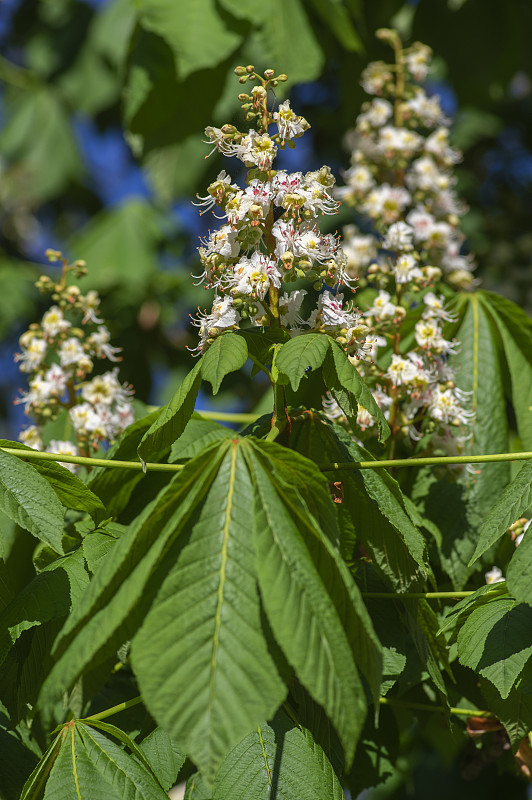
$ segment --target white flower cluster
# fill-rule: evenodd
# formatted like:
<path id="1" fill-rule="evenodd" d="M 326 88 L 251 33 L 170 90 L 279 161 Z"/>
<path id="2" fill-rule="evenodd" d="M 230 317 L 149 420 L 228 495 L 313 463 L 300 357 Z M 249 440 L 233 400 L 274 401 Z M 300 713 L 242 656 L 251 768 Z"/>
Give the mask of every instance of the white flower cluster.
<path id="1" fill-rule="evenodd" d="M 369 330 L 370 356 L 357 365 L 390 423 L 394 437 L 403 432 L 416 439 L 429 432 L 439 435 L 439 441 L 448 451 L 467 438 L 473 415 L 468 409 L 469 397 L 457 388 L 447 357 L 457 352 L 457 343 L 444 338 L 444 325 L 453 318 L 445 309 L 444 298 L 430 289 L 443 276 L 455 286 L 471 286 L 471 261 L 460 253 L 463 237 L 458 226 L 458 215 L 462 210 L 453 188 L 452 167 L 460 155 L 449 145 L 447 123 L 436 97 L 430 97 L 414 82 L 426 78 L 432 51 L 419 43 L 403 50 L 395 32 L 381 31 L 396 50 L 396 64 L 373 63 L 363 72 L 362 85 L 369 93 L 379 95 L 364 107 L 356 122 L 351 167 L 346 174 L 347 185 L 336 190 L 335 196 L 356 206 L 357 211 L 371 219 L 374 232 L 362 234 L 351 224 L 344 229 L 344 247 L 349 275 L 359 278 L 361 284 L 376 289 L 376 293 L 367 289 L 364 295 L 372 297 L 363 313 Z M 358 423 L 371 436 L 376 421 L 360 407 Z M 325 411 L 337 420 L 339 411 L 326 399 Z M 409 338 L 405 343 L 407 319 Z"/>
<path id="2" fill-rule="evenodd" d="M 15 356 L 22 372 L 29 373 L 28 388 L 15 402 L 24 404 L 25 413 L 35 421 L 21 432 L 19 439 L 32 448 L 43 450 L 43 427 L 64 411 L 68 413 L 73 433 L 73 441 L 52 439 L 46 448 L 48 452 L 73 455 L 90 455 L 104 442 L 112 441 L 134 420 L 130 398 L 133 389 L 120 383 L 117 368 L 89 379 L 96 359 L 104 358 L 117 362 L 119 349 L 110 345 L 110 334 L 102 319 L 97 316 L 100 299 L 96 292 L 90 291 L 84 296 L 76 285 L 67 285 L 67 274 L 70 269 L 77 273 L 84 268 L 83 262 L 76 262 L 71 268 L 57 251 L 49 251 L 50 261 L 62 260 L 63 270 L 61 281 L 56 284 L 43 275 L 36 284 L 42 292 L 51 292 L 55 303 L 43 316 L 40 324 L 33 323 L 19 339 L 21 350 Z"/>
<path id="3" fill-rule="evenodd" d="M 393 235 L 404 235 L 415 250 L 419 272 L 410 278 L 422 286 L 426 278 L 423 263 L 437 268 L 454 287 L 467 288 L 472 285 L 472 259 L 462 253 L 464 237 L 459 228 L 459 218 L 466 210 L 454 191 L 453 167 L 462 155 L 449 144 L 449 121 L 442 112 L 438 96 L 428 97 L 423 88 L 414 82 L 425 79 L 429 68 L 431 52 L 424 44 L 416 43 L 410 48 L 401 50 L 397 63 L 391 67 L 381 62 L 370 64 L 363 74 L 362 85 L 369 94 L 377 95 L 358 116 L 355 129 L 350 135 L 353 146 L 350 169 L 345 173 L 346 185 L 336 190 L 336 197 L 355 205 L 359 212 L 371 218 L 375 228 L 375 236 L 362 235 L 352 226 L 344 234 L 349 274 L 360 275 L 372 264 L 376 270 L 380 265 L 389 271 L 391 255 L 387 251 L 396 249 L 397 240 L 389 237 L 388 226 L 399 225 Z"/>
<path id="4" fill-rule="evenodd" d="M 339 203 L 331 196 L 335 181 L 326 165 L 318 171 L 289 173 L 272 169 L 278 148 L 289 146 L 310 127 L 308 122 L 293 112 L 287 99 L 272 113 L 267 106 L 267 90 L 286 76 L 275 78 L 272 70 L 266 70 L 263 79 L 249 67 L 234 70 L 242 79 L 259 81 L 249 94 L 239 94 L 249 121 L 256 120 L 259 129 L 241 133 L 232 125 L 206 129 L 207 140 L 223 154 L 237 157 L 249 170 L 245 188 L 239 188 L 223 170 L 208 188 L 208 195 L 199 198 L 203 211 L 215 208 L 223 224 L 206 238 L 199 249 L 203 272 L 197 277 L 216 293 L 211 311 L 200 315 L 193 322 L 200 330 L 200 341 L 197 349 L 200 353 L 224 330 L 238 328 L 243 319 L 252 325 L 282 325 L 296 335 L 305 329 L 330 333 L 351 354 L 364 349 L 366 326 L 359 314 L 338 290 L 344 284 L 351 284 L 346 269 L 346 259 L 336 235 L 321 233 L 317 215 L 336 213 Z M 317 306 L 305 321 L 300 313 L 307 291 L 293 285 L 299 279 L 308 279 L 319 293 Z"/>

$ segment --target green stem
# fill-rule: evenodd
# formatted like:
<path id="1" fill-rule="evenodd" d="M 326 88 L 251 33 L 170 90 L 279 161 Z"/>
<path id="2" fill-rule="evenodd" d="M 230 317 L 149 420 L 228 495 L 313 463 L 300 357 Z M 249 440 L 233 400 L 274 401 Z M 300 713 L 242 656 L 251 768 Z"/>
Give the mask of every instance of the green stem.
<path id="1" fill-rule="evenodd" d="M 361 592 L 362 597 L 375 599 L 379 598 L 384 599 L 401 599 L 405 598 L 414 599 L 463 599 L 475 593 L 471 590 L 452 592 L 454 591 L 422 592 L 407 592 L 403 593 L 383 592 Z"/>
<path id="2" fill-rule="evenodd" d="M 377 461 L 355 462 L 334 462 L 330 464 L 317 465 L 322 472 L 333 472 L 337 470 L 370 469 L 376 469 L 393 467 L 482 463 L 532 460 L 532 452 L 489 454 L 485 455 L 402 459 Z M 143 470 L 145 466 L 140 462 L 66 455 L 16 448 L 0 447 L 0 450 L 23 459 L 44 460 L 85 465 L 92 467 L 120 468 L 124 469 Z M 165 471 L 170 472 L 182 470 L 185 465 L 147 462 L 144 471 Z M 277 435 L 287 425 L 288 418 L 275 418 L 274 423 L 278 426 Z M 227 419 L 239 421 L 235 418 L 243 415 L 232 415 L 226 414 Z M 257 415 L 249 415 L 252 421 L 257 420 Z"/>
<path id="3" fill-rule="evenodd" d="M 216 421 L 225 421 L 239 423 L 250 423 L 255 421 L 259 418 L 257 414 L 251 413 L 239 413 L 204 411 L 199 411 L 200 415 Z"/>
<path id="4" fill-rule="evenodd" d="M 114 468 L 121 468 L 137 470 L 143 470 L 143 464 L 140 462 L 126 461 L 78 456 L 74 456 L 14 448 L 0 447 L 1 451 L 14 455 L 23 459 L 60 462 L 77 464 L 92 467 L 100 466 Z M 171 472 L 183 469 L 184 465 L 180 464 L 152 463 L 145 464 L 145 471 L 166 471 Z"/>
<path id="5" fill-rule="evenodd" d="M 506 453 L 481 455 L 455 456 L 427 457 L 374 461 L 346 462 L 335 462 L 328 464 L 318 465 L 318 469 L 325 472 L 339 470 L 364 469 L 376 469 L 394 467 L 411 467 L 433 465 L 443 465 L 516 461 L 532 460 L 532 452 L 519 452 L 517 453 Z"/>
<path id="6" fill-rule="evenodd" d="M 142 702 L 142 698 L 138 696 L 129 700 L 128 700 L 90 716 L 83 718 L 84 721 L 97 720 L 102 720 L 113 715 L 139 704 Z"/>
<path id="7" fill-rule="evenodd" d="M 458 715 L 491 718 L 496 718 L 496 715 L 490 711 L 455 707 L 446 708 L 442 706 L 438 706 L 431 704 L 403 701 L 392 698 L 382 697 L 378 699 L 381 704 L 405 708 L 409 709 L 427 711 L 432 712 L 436 711 L 441 712 L 445 712 L 449 711 L 453 714 Z"/>
<path id="8" fill-rule="evenodd" d="M 263 371 L 266 372 L 265 373 L 273 384 L 273 380 L 271 372 L 261 361 L 254 356 L 248 351 L 248 358 Z M 254 418 L 256 419 L 257 417 L 255 414 Z M 252 416 L 251 414 L 247 416 Z M 204 412 L 199 412 L 202 413 Z"/>

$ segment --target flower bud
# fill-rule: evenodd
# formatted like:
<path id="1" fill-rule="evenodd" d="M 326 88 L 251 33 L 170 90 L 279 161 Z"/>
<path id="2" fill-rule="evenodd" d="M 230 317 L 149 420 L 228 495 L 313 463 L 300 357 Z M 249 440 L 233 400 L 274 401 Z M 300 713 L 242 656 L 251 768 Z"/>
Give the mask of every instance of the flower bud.
<path id="1" fill-rule="evenodd" d="M 264 78 L 268 80 L 270 80 L 274 77 L 275 73 L 275 70 L 271 69 L 266 69 L 264 72 Z"/>

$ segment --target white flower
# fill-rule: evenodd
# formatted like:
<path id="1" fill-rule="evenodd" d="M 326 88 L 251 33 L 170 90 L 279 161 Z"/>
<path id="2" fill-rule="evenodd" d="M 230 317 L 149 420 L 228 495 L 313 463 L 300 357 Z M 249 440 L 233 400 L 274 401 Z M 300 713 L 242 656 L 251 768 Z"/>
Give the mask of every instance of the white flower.
<path id="1" fill-rule="evenodd" d="M 240 245 L 237 236 L 237 231 L 230 225 L 224 225 L 217 230 L 210 233 L 208 240 L 201 240 L 204 246 L 202 249 L 202 255 L 207 256 L 213 253 L 217 253 L 225 258 L 231 259 L 237 256 L 240 250 Z"/>
<path id="2" fill-rule="evenodd" d="M 375 237 L 371 235 L 356 235 L 354 226 L 345 226 L 343 233 L 343 248 L 347 261 L 347 268 L 349 272 L 356 274 L 360 268 L 369 266 L 377 257 L 377 250 Z"/>
<path id="3" fill-rule="evenodd" d="M 485 578 L 486 584 L 490 585 L 493 584 L 504 581 L 504 577 L 499 567 L 493 566 L 491 570 L 485 573 Z"/>
<path id="4" fill-rule="evenodd" d="M 28 336 L 21 336 L 21 344 L 24 345 L 21 353 L 17 353 L 14 358 L 15 362 L 20 362 L 20 370 L 23 372 L 32 372 L 40 366 L 45 356 L 47 349 L 47 344 L 45 340 L 32 335 Z"/>
<path id="5" fill-rule="evenodd" d="M 416 261 L 413 256 L 406 254 L 402 254 L 397 260 L 392 269 L 397 284 L 403 284 L 423 278 L 423 274 L 419 268 Z"/>
<path id="6" fill-rule="evenodd" d="M 96 324 L 102 324 L 102 320 L 98 318 L 96 313 L 100 303 L 100 298 L 98 294 L 95 290 L 89 290 L 85 296 L 80 296 L 80 303 L 84 313 L 82 324 L 85 324 L 90 321 Z"/>
<path id="7" fill-rule="evenodd" d="M 303 134 L 310 126 L 308 122 L 303 117 L 295 115 L 290 108 L 289 99 L 278 106 L 278 111 L 273 113 L 273 117 L 277 124 L 279 134 L 282 140 L 297 138 Z"/>
<path id="8" fill-rule="evenodd" d="M 386 183 L 373 189 L 367 196 L 365 201 L 362 206 L 362 210 L 370 216 L 374 218 L 381 218 L 386 223 L 391 223 L 397 220 L 399 216 L 405 208 L 411 201 L 411 196 L 409 192 L 402 187 L 393 187 Z"/>
<path id="9" fill-rule="evenodd" d="M 415 80 L 419 81 L 423 81 L 427 76 L 432 53 L 431 48 L 421 43 L 417 42 L 411 47 L 411 52 L 406 54 L 405 61 L 407 66 Z"/>
<path id="10" fill-rule="evenodd" d="M 62 343 L 59 349 L 59 354 L 61 366 L 64 367 L 78 363 L 86 355 L 79 339 L 72 337 L 62 342 Z"/>
<path id="11" fill-rule="evenodd" d="M 408 251 L 412 249 L 412 244 L 413 228 L 404 222 L 400 221 L 392 224 L 388 229 L 384 240 L 382 244 L 383 248 L 388 250 L 403 251 Z"/>
<path id="12" fill-rule="evenodd" d="M 365 316 L 372 316 L 379 320 L 393 319 L 396 314 L 396 307 L 390 300 L 390 294 L 382 289 L 375 299 L 372 306 L 365 312 Z"/>
<path id="13" fill-rule="evenodd" d="M 88 402 L 84 402 L 69 409 L 69 414 L 74 427 L 76 431 L 84 431 L 95 430 L 101 425 L 100 420 L 92 405 Z"/>
<path id="14" fill-rule="evenodd" d="M 101 358 L 107 358 L 111 361 L 115 362 L 121 360 L 116 354 L 121 352 L 122 348 L 114 347 L 109 344 L 110 340 L 110 333 L 106 326 L 102 324 L 99 329 L 90 335 L 87 340 L 88 344 L 93 348 L 97 356 Z"/>
<path id="15" fill-rule="evenodd" d="M 54 363 L 45 373 L 45 379 L 52 386 L 51 392 L 60 397 L 66 390 L 68 377 L 60 366 Z"/>
<path id="16" fill-rule="evenodd" d="M 318 307 L 312 313 L 308 321 L 310 326 L 313 327 L 317 324 L 318 320 L 325 326 L 334 328 L 339 327 L 350 329 L 356 327 L 359 321 L 360 317 L 356 312 L 352 312 L 342 309 L 344 294 L 335 295 L 326 289 L 320 295 L 318 299 Z"/>
<path id="17" fill-rule="evenodd" d="M 470 425 L 474 416 L 473 412 L 463 408 L 457 395 L 457 391 L 449 388 L 445 389 L 438 383 L 434 388 L 430 402 L 428 406 L 428 413 L 434 419 L 455 425 Z"/>
<path id="18" fill-rule="evenodd" d="M 16 404 L 20 403 L 24 404 L 25 412 L 28 413 L 29 409 L 32 405 L 39 405 L 46 404 L 50 399 L 54 388 L 52 384 L 39 375 L 37 375 L 29 381 L 29 391 L 23 394 L 16 400 Z"/>
<path id="19" fill-rule="evenodd" d="M 266 171 L 270 169 L 277 152 L 277 147 L 271 138 L 267 133 L 261 134 L 254 130 L 250 130 L 248 135 L 244 137 L 239 145 L 233 145 L 233 151 L 242 162 L 248 167 L 254 165 L 258 166 L 261 171 Z"/>
<path id="20" fill-rule="evenodd" d="M 32 448 L 38 450 L 42 450 L 43 445 L 40 433 L 40 429 L 35 425 L 31 425 L 25 429 L 20 432 L 19 436 L 19 440 L 23 443 Z"/>
<path id="21" fill-rule="evenodd" d="M 419 149 L 423 142 L 422 137 L 418 134 L 405 128 L 397 128 L 391 125 L 383 127 L 380 131 L 378 142 L 378 148 L 385 153 L 396 151 L 402 153 L 410 154 Z"/>
<path id="22" fill-rule="evenodd" d="M 427 126 L 431 126 L 447 122 L 441 108 L 438 95 L 429 98 L 421 88 L 417 88 L 415 96 L 406 102 L 405 106 L 408 111 L 414 114 Z"/>
<path id="23" fill-rule="evenodd" d="M 275 262 L 266 255 L 258 251 L 253 251 L 251 258 L 244 256 L 233 268 L 233 276 L 227 278 L 227 287 L 234 287 L 236 294 L 251 295 L 263 300 L 271 285 L 280 288 L 281 280 L 281 275 Z"/>
<path id="24" fill-rule="evenodd" d="M 377 128 L 382 126 L 392 117 L 393 111 L 393 105 L 388 101 L 381 98 L 372 99 L 368 110 L 360 114 L 357 119 L 357 124 L 361 121 L 366 121 L 373 127 Z"/>
<path id="25" fill-rule="evenodd" d="M 285 293 L 279 298 L 279 309 L 283 326 L 286 325 L 293 329 L 303 325 L 304 321 L 299 314 L 303 300 L 307 293 L 305 290 L 296 290 L 289 294 Z"/>
<path id="26" fill-rule="evenodd" d="M 457 318 L 450 313 L 445 311 L 445 300 L 443 296 L 438 297 L 432 292 L 427 292 L 423 298 L 426 308 L 423 313 L 423 318 L 427 319 L 433 317 L 447 321 L 453 321 Z"/>
<path id="27" fill-rule="evenodd" d="M 347 195 L 353 191 L 357 196 L 361 196 L 367 193 L 371 188 L 375 186 L 375 180 L 369 168 L 363 165 L 354 165 L 344 173 L 344 178 L 349 186 L 335 189 L 335 195 L 341 198 Z"/>
<path id="28" fill-rule="evenodd" d="M 41 326 L 46 337 L 53 338 L 59 333 L 68 329 L 71 325 L 70 321 L 65 320 L 62 310 L 57 306 L 52 306 L 43 316 Z"/>
<path id="29" fill-rule="evenodd" d="M 81 394 L 84 400 L 94 405 L 100 404 L 109 405 L 117 401 L 123 401 L 125 397 L 131 394 L 131 390 L 127 387 L 121 385 L 117 376 L 118 369 L 116 367 L 114 370 L 95 377 L 90 381 L 84 383 L 82 387 Z"/>

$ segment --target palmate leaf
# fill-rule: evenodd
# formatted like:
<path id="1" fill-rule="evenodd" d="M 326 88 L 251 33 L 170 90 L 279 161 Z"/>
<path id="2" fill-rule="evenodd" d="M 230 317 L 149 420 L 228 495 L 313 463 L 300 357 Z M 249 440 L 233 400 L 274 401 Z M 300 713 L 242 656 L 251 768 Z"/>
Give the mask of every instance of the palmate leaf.
<path id="1" fill-rule="evenodd" d="M 341 786 L 328 759 L 309 731 L 294 724 L 284 711 L 279 711 L 270 723 L 263 722 L 231 751 L 222 764 L 216 777 L 212 796 L 213 800 L 313 800 L 343 800 L 344 796 Z"/>
<path id="2" fill-rule="evenodd" d="M 199 772 L 195 772 L 187 781 L 184 796 L 184 800 L 212 800 L 212 789 L 206 783 Z"/>
<path id="3" fill-rule="evenodd" d="M 324 379 L 328 388 L 356 430 L 356 420 L 358 404 L 365 408 L 377 421 L 378 431 L 378 438 L 380 442 L 385 442 L 390 435 L 390 430 L 387 422 L 380 408 L 377 404 L 371 392 L 363 380 L 356 368 L 349 360 L 342 348 L 329 337 L 329 351 L 324 363 Z"/>
<path id="4" fill-rule="evenodd" d="M 449 631 L 453 631 L 458 624 L 461 627 L 469 614 L 478 607 L 492 601 L 497 598 L 506 593 L 506 586 L 504 582 L 493 584 L 487 584 L 481 587 L 470 595 L 447 609 L 438 631 L 438 635 Z"/>
<path id="5" fill-rule="evenodd" d="M 44 800 L 124 800 L 165 800 L 167 795 L 149 770 L 110 739 L 84 721 L 79 720 L 66 724 L 56 739 L 56 749 L 48 763 L 48 775 L 42 773 L 42 781 L 38 780 L 39 765 L 26 784 L 21 800 L 37 800 L 41 797 L 40 790 L 45 780 Z"/>
<path id="6" fill-rule="evenodd" d="M 359 591 L 338 549 L 339 535 L 334 507 L 326 479 L 313 463 L 292 451 L 271 442 L 253 442 L 252 446 L 264 469 L 273 473 L 275 488 L 297 526 L 313 559 L 315 568 L 322 580 L 341 620 L 351 646 L 357 664 L 366 678 L 377 704 L 382 673 L 382 657 L 381 646 Z"/>
<path id="7" fill-rule="evenodd" d="M 276 356 L 275 365 L 285 383 L 290 383 L 294 392 L 298 390 L 302 378 L 308 370 L 315 370 L 323 364 L 329 347 L 329 337 L 320 333 L 311 333 L 295 337 L 282 346 Z"/>
<path id="8" fill-rule="evenodd" d="M 505 489 L 494 504 L 479 530 L 477 544 L 470 562 L 472 564 L 503 536 L 507 530 L 532 504 L 532 460 L 524 464 L 515 478 Z"/>
<path id="9" fill-rule="evenodd" d="M 245 339 L 237 334 L 229 332 L 217 337 L 201 358 L 201 370 L 202 378 L 211 383 L 214 395 L 216 395 L 223 379 L 226 375 L 239 369 L 246 363 L 248 351 Z"/>
<path id="10" fill-rule="evenodd" d="M 492 682 L 503 698 L 507 697 L 519 674 L 532 654 L 532 608 L 511 598 L 500 598 L 478 608 L 471 613 L 458 633 L 457 644 L 460 663 L 469 667 Z"/>
<path id="11" fill-rule="evenodd" d="M 99 567 L 82 599 L 68 619 L 54 649 L 55 664 L 43 685 L 38 704 L 46 721 L 50 718 L 57 700 L 75 681 L 84 670 L 102 662 L 132 635 L 142 620 L 142 616 L 150 602 L 150 593 L 161 584 L 154 576 L 163 557 L 172 543 L 181 533 L 195 507 L 201 500 L 208 487 L 217 463 L 217 446 L 214 445 L 185 467 L 143 512 L 120 538 Z"/>
<path id="12" fill-rule="evenodd" d="M 52 461 L 40 461 L 33 459 L 24 462 L 30 464 L 39 474 L 45 478 L 54 490 L 62 505 L 68 508 L 81 511 L 86 511 L 92 515 L 104 508 L 100 499 L 75 475 L 69 470 L 59 464 Z M 36 452 L 22 443 L 0 439 L 0 448 L 5 447 Z"/>
<path id="13" fill-rule="evenodd" d="M 143 436 L 137 451 L 140 458 L 145 461 L 169 447 L 177 439 L 184 429 L 193 412 L 202 377 L 201 372 L 202 366 L 201 359 L 186 376 L 176 393 L 151 426 Z"/>
<path id="14" fill-rule="evenodd" d="M 257 571 L 262 601 L 275 637 L 301 682 L 317 702 L 322 705 L 337 730 L 346 754 L 346 762 L 351 764 L 357 739 L 365 717 L 366 703 L 354 661 L 352 649 L 333 603 L 297 527 L 285 510 L 284 505 L 263 465 L 250 448 L 246 454 L 253 473 L 255 489 L 254 506 L 254 535 L 257 554 Z"/>
<path id="15" fill-rule="evenodd" d="M 201 416 L 201 414 L 194 412 L 185 429 L 179 438 L 172 446 L 169 461 L 173 463 L 193 458 L 209 445 L 213 443 L 222 441 L 234 435 L 233 430 L 214 421 Z"/>
<path id="16" fill-rule="evenodd" d="M 49 545 L 58 553 L 62 553 L 63 517 L 64 511 L 56 494 L 46 479 L 39 474 L 37 470 L 17 457 L 0 450 L 0 509 L 8 517 L 40 540 Z"/>
<path id="17" fill-rule="evenodd" d="M 266 716 L 271 716 L 283 700 L 286 690 L 271 656 L 260 624 L 260 606 L 255 574 L 255 556 L 250 529 L 250 514 L 253 503 L 252 483 L 238 441 L 221 445 L 224 456 L 192 527 L 181 548 L 171 554 L 168 571 L 141 628 L 132 641 L 132 662 L 146 705 L 155 719 L 179 741 L 183 742 L 187 751 L 207 779 L 212 780 L 217 766 L 229 748 Z"/>

